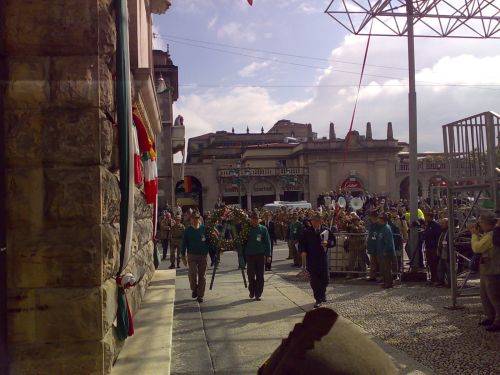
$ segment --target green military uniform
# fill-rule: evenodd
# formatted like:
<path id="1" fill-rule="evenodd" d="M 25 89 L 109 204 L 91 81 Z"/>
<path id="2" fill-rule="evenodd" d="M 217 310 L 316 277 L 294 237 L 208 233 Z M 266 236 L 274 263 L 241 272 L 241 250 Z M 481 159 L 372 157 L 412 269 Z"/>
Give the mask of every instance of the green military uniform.
<path id="1" fill-rule="evenodd" d="M 249 283 L 248 287 L 251 298 L 255 297 L 260 298 L 262 294 L 264 286 L 264 278 L 265 258 L 271 256 L 271 240 L 267 228 L 263 225 L 257 225 L 250 228 L 247 241 L 244 247 L 243 252 L 246 258 L 247 266 L 247 272 Z"/>
<path id="2" fill-rule="evenodd" d="M 187 252 L 188 273 L 191 289 L 193 293 L 193 298 L 198 297 L 200 302 L 202 301 L 205 291 L 206 281 L 207 255 L 209 250 L 207 238 L 204 225 L 200 225 L 199 229 L 192 226 L 189 226 L 184 232 L 181 248 L 181 254 L 184 258 Z"/>
<path id="3" fill-rule="evenodd" d="M 185 229 L 185 226 L 181 223 L 175 223 L 171 228 L 170 234 L 171 238 L 171 247 L 170 258 L 171 264 L 174 264 L 177 258 L 177 267 L 181 266 L 180 265 L 180 251 L 183 237 Z"/>

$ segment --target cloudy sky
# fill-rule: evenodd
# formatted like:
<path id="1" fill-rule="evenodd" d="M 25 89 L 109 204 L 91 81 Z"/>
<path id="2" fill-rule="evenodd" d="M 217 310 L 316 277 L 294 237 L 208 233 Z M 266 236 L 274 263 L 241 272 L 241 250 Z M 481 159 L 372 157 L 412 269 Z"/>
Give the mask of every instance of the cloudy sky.
<path id="1" fill-rule="evenodd" d="M 278 120 L 283 119 L 312 124 L 319 136 L 327 136 L 330 121 L 337 125 L 337 136 L 344 136 L 349 126 L 367 37 L 351 35 L 324 13 L 329 1 L 319 0 L 255 0 L 251 8 L 245 0 L 175 0 L 167 14 L 155 17 L 155 47 L 165 49 L 168 42 L 174 63 L 179 66 L 180 97 L 175 106 L 175 114 L 183 114 L 189 137 L 217 130 L 230 130 L 233 126 L 236 132 L 244 132 L 248 124 L 252 131 L 259 131 L 262 126 L 267 130 Z M 442 150 L 440 125 L 471 115 L 489 110 L 500 112 L 500 40 L 422 39 L 416 39 L 416 50 L 419 151 Z M 363 134 L 366 122 L 371 121 L 375 137 L 385 137 L 386 123 L 392 121 L 396 138 L 407 141 L 407 58 L 406 39 L 394 37 L 372 37 L 354 127 Z"/>

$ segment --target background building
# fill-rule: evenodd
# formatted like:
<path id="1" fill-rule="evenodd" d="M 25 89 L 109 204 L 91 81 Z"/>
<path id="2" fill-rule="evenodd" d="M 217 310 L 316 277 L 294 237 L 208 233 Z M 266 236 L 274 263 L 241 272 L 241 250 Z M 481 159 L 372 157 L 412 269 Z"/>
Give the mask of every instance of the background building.
<path id="1" fill-rule="evenodd" d="M 314 204 L 321 193 L 342 187 L 352 191 L 366 191 L 375 192 L 398 198 L 399 182 L 396 172 L 401 163 L 400 153 L 406 151 L 406 145 L 393 138 L 392 123 L 387 124 L 387 139 L 372 139 L 371 123 L 367 123 L 365 135 L 361 135 L 356 131 L 350 132 L 347 149 L 345 139 L 336 138 L 334 123 L 330 124 L 330 136 L 318 139 L 310 124 L 295 123 L 288 120 L 280 120 L 268 132 L 252 133 L 236 134 L 232 132 L 220 131 L 191 138 L 188 142 L 188 152 L 185 173 L 193 190 L 191 204 L 202 206 L 206 209 L 211 209 L 218 200 L 230 204 L 241 203 L 244 208 L 258 207 L 276 200 L 307 200 Z M 183 181 L 178 181 L 176 190 L 177 196 L 187 197 Z"/>
<path id="2" fill-rule="evenodd" d="M 232 132 L 218 131 L 189 139 L 185 180 L 179 181 L 180 169 L 176 166 L 177 185 L 176 190 L 177 203 L 186 206 L 193 206 L 210 210 L 217 201 L 229 204 L 240 204 L 245 208 L 258 207 L 276 200 L 285 200 L 289 201 L 306 200 L 315 205 L 320 194 L 341 188 L 355 193 L 364 191 L 386 195 L 394 199 L 407 199 L 409 192 L 409 165 L 407 144 L 394 138 L 392 124 L 388 122 L 386 139 L 373 139 L 371 123 L 366 124 L 365 134 L 361 135 L 358 131 L 352 131 L 348 138 L 348 147 L 346 139 L 337 138 L 334 123 L 330 124 L 329 136 L 318 139 L 310 124 L 295 123 L 288 120 L 280 120 L 268 132 L 250 133 L 248 129 L 246 133 L 240 134 Z M 432 186 L 443 186 L 446 166 L 442 153 L 421 153 L 418 158 L 420 196 L 427 198 Z"/>
<path id="3" fill-rule="evenodd" d="M 178 88 L 178 67 L 174 65 L 171 59 L 169 51 L 154 50 L 153 52 L 155 81 L 157 82 L 157 91 L 158 101 L 161 113 L 162 131 L 157 140 L 158 170 L 158 203 L 161 208 L 168 206 L 172 207 L 175 202 L 173 167 L 173 155 L 178 152 L 183 151 L 185 147 L 185 127 L 178 116 L 176 123 L 173 118 L 173 103 L 177 100 L 179 95 Z"/>

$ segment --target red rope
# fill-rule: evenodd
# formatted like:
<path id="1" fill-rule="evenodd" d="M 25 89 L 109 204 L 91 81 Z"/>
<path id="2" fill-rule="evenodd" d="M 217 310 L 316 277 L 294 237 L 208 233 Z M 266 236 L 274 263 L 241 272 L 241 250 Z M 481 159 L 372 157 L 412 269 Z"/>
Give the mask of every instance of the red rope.
<path id="1" fill-rule="evenodd" d="M 364 55 L 362 67 L 359 81 L 357 89 L 357 93 L 352 115 L 349 129 L 346 137 L 344 155 L 344 162 L 348 152 L 351 133 L 353 126 L 355 116 L 359 97 L 359 95 L 365 68 L 368 52 L 371 38 L 371 34 L 373 22 L 370 27 L 370 33 L 369 33 Z"/>

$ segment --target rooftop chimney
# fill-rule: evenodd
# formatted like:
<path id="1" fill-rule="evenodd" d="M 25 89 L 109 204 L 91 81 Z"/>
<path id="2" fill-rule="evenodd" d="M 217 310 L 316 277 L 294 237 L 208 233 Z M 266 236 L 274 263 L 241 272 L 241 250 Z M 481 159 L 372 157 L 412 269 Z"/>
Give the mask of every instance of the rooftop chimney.
<path id="1" fill-rule="evenodd" d="M 372 130 L 371 123 L 369 122 L 367 122 L 366 127 L 366 138 L 367 140 L 371 140 L 373 139 L 372 134 Z"/>
<path id="2" fill-rule="evenodd" d="M 388 122 L 387 127 L 387 139 L 390 140 L 394 140 L 393 131 L 392 122 Z"/>
<path id="3" fill-rule="evenodd" d="M 334 123 L 332 122 L 330 122 L 329 137 L 330 140 L 336 140 L 335 127 Z"/>

